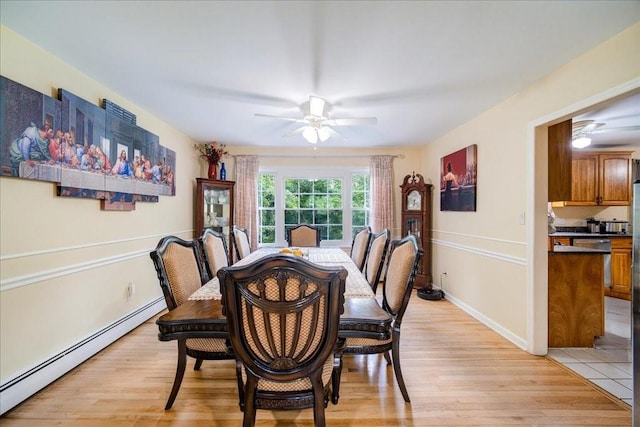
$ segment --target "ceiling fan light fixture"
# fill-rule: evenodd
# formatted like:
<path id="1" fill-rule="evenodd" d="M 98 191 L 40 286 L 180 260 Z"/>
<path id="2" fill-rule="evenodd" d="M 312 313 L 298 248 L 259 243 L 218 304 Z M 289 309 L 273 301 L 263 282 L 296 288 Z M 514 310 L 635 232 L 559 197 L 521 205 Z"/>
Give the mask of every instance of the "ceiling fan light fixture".
<path id="1" fill-rule="evenodd" d="M 327 140 L 330 136 L 330 135 L 329 131 L 327 127 L 319 127 L 317 130 L 317 135 L 320 141 L 323 142 Z"/>
<path id="2" fill-rule="evenodd" d="M 572 140 L 572 147 L 581 149 L 586 147 L 590 145 L 591 143 L 591 138 L 589 138 L 585 136 L 581 136 Z"/>
<path id="3" fill-rule="evenodd" d="M 311 116 L 319 117 L 323 117 L 324 115 L 325 104 L 325 100 L 321 98 L 313 96 L 310 96 L 309 105 L 309 112 Z"/>
<path id="4" fill-rule="evenodd" d="M 318 134 L 314 128 L 310 126 L 306 126 L 302 134 L 305 140 L 311 144 L 316 144 L 318 140 Z"/>

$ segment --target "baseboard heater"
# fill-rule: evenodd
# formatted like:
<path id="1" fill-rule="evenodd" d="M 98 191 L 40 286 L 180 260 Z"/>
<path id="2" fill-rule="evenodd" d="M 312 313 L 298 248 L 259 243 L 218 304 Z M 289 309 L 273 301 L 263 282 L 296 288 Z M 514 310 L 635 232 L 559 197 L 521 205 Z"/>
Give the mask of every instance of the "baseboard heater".
<path id="1" fill-rule="evenodd" d="M 166 308 L 164 297 L 159 297 L 86 338 L 42 362 L 16 377 L 0 385 L 0 416 L 8 411 L 85 361 L 115 341 L 140 325 Z"/>

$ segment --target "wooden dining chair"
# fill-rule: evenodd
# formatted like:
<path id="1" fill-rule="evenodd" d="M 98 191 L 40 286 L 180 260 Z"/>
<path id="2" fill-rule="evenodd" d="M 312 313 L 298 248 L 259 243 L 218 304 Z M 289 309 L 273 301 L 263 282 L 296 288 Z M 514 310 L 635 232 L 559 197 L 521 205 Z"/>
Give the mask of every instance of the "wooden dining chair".
<path id="1" fill-rule="evenodd" d="M 201 235 L 198 240 L 202 249 L 202 252 L 205 269 L 209 279 L 216 277 L 217 272 L 220 268 L 229 266 L 229 252 L 224 234 L 218 231 L 206 228 Z"/>
<path id="2" fill-rule="evenodd" d="M 377 289 L 383 269 L 384 264 L 390 241 L 390 233 L 387 228 L 379 233 L 371 236 L 371 241 L 364 272 L 366 279 L 370 285 L 375 296 Z"/>
<path id="3" fill-rule="evenodd" d="M 320 228 L 307 224 L 301 224 L 287 229 L 287 240 L 290 247 L 296 246 L 297 247 L 319 247 L 321 239 L 320 234 Z"/>
<path id="4" fill-rule="evenodd" d="M 256 409 L 276 410 L 313 408 L 315 426 L 325 426 L 325 408 L 328 402 L 332 372 L 339 366 L 340 345 L 338 340 L 339 320 L 343 311 L 345 283 L 347 271 L 343 266 L 323 267 L 302 258 L 279 254 L 272 254 L 244 266 L 222 268 L 218 273 L 223 296 L 223 312 L 226 316 L 232 345 L 236 358 L 240 409 L 244 411 L 243 426 L 255 426 Z"/>
<path id="5" fill-rule="evenodd" d="M 395 376 L 404 399 L 408 404 L 410 400 L 401 371 L 399 350 L 400 346 L 400 335 L 402 319 L 411 296 L 413 286 L 419 263 L 423 255 L 423 250 L 419 247 L 415 236 L 411 235 L 399 240 L 392 241 L 383 286 L 383 301 L 382 306 L 393 319 L 391 333 L 389 339 L 379 340 L 368 337 L 365 330 L 361 337 L 353 334 L 345 340 L 344 354 L 383 354 L 388 364 L 393 364 Z M 332 383 L 333 392 L 332 401 L 337 401 L 339 396 L 339 376 L 335 376 Z M 391 358 L 388 356 L 391 350 Z M 343 362 L 339 358 L 340 365 Z"/>
<path id="6" fill-rule="evenodd" d="M 360 271 L 364 271 L 365 265 L 369 251 L 372 235 L 371 229 L 368 225 L 355 234 L 352 242 L 350 254 L 351 258 L 356 265 L 360 270 Z"/>
<path id="7" fill-rule="evenodd" d="M 156 248 L 149 254 L 155 267 L 167 307 L 171 311 L 182 304 L 208 280 L 201 255 L 202 250 L 198 240 L 187 241 L 174 236 L 168 236 L 161 239 Z M 195 358 L 194 370 L 199 370 L 204 360 L 234 359 L 233 355 L 229 345 L 227 333 L 220 333 L 218 337 L 206 338 L 186 338 L 178 339 L 178 355 L 176 372 L 173 385 L 165 409 L 171 408 L 179 390 L 185 372 L 187 356 Z"/>
<path id="8" fill-rule="evenodd" d="M 233 241 L 235 249 L 236 257 L 236 261 L 244 258 L 251 253 L 251 245 L 249 236 L 248 231 L 244 228 L 239 227 L 234 225 L 231 233 L 233 237 Z"/>

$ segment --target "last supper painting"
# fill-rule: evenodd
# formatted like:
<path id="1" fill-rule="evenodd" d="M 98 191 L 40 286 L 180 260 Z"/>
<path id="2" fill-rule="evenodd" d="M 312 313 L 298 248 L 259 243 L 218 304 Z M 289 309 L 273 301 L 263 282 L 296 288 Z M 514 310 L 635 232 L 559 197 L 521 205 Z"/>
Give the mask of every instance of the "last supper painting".
<path id="1" fill-rule="evenodd" d="M 157 202 L 160 195 L 169 196 L 175 195 L 174 179 L 176 159 L 175 152 L 159 144 L 159 137 L 137 126 L 133 114 L 119 115 L 89 102 L 63 89 L 58 89 L 58 99 L 50 97 L 4 77 L 0 77 L 0 175 L 57 183 L 58 196 L 76 197 L 102 200 L 103 210 L 132 210 L 137 202 Z"/>

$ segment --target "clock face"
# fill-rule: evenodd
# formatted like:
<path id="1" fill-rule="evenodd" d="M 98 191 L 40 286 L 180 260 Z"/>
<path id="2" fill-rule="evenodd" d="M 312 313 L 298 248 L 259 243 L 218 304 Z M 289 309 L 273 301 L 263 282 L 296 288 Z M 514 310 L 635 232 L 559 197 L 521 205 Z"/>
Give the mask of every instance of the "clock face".
<path id="1" fill-rule="evenodd" d="M 421 194 L 417 190 L 413 190 L 407 194 L 407 209 L 410 210 L 420 210 L 421 208 Z"/>

